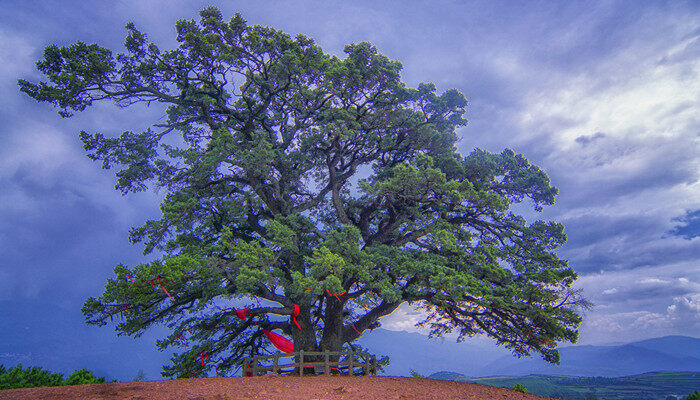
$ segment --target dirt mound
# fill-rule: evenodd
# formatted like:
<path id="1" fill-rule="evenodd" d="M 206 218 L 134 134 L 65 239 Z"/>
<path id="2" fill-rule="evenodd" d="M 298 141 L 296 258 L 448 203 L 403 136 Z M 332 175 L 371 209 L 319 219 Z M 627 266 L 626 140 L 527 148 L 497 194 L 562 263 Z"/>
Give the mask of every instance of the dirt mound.
<path id="1" fill-rule="evenodd" d="M 141 382 L 113 383 L 60 387 L 31 388 L 0 391 L 0 399 L 15 400 L 66 400 L 70 399 L 91 400 L 159 400 L 163 399 L 220 400 L 254 399 L 285 400 L 366 400 L 381 399 L 395 400 L 410 399 L 433 400 L 463 400 L 467 399 L 482 400 L 531 400 L 547 398 L 505 389 L 470 383 L 410 378 L 388 377 L 337 377 L 329 376 L 304 377 L 270 376 L 247 378 L 212 378 Z"/>

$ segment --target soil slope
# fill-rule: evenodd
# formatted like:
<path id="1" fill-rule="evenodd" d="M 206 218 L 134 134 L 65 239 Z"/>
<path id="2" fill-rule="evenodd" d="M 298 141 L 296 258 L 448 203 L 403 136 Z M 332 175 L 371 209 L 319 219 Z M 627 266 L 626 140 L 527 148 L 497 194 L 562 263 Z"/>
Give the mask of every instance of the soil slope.
<path id="1" fill-rule="evenodd" d="M 0 391 L 0 399 L 15 400 L 66 400 L 70 399 L 89 400 L 159 400 L 163 399 L 218 400 L 256 399 L 283 400 L 385 400 L 419 399 L 424 400 L 464 400 L 468 399 L 481 400 L 531 400 L 548 398 L 522 393 L 508 389 L 496 388 L 479 384 L 425 379 L 390 377 L 344 377 L 330 376 L 302 377 L 276 376 L 267 375 L 262 377 L 240 378 L 211 378 L 142 382 L 113 383 L 60 387 L 30 388 Z"/>

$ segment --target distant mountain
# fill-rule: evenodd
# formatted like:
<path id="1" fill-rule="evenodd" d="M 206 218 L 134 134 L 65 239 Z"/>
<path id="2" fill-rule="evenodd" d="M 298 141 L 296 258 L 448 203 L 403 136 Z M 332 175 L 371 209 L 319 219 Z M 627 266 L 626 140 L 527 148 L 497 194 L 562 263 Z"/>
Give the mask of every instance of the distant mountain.
<path id="1" fill-rule="evenodd" d="M 635 346 L 657 351 L 667 354 L 700 358 L 700 339 L 696 338 L 675 335 L 649 339 L 631 343 Z"/>
<path id="2" fill-rule="evenodd" d="M 519 375 L 538 374 L 615 377 L 638 374 L 653 371 L 700 371 L 700 357 L 696 357 L 700 347 L 700 339 L 683 336 L 670 336 L 645 340 L 616 346 L 571 346 L 559 348 L 562 360 L 560 365 L 552 365 L 545 362 L 537 355 L 516 359 L 508 350 L 481 340 L 467 340 L 461 344 L 449 339 L 429 339 L 425 336 L 417 333 L 397 332 L 380 329 L 360 338 L 360 345 L 368 348 L 373 354 L 390 356 L 391 363 L 384 373 L 388 375 L 409 376 L 410 368 L 426 376 L 435 371 L 453 371 L 469 376 Z"/>
<path id="3" fill-rule="evenodd" d="M 598 376 L 611 377 L 638 374 L 653 371 L 700 371 L 700 358 L 694 356 L 700 347 L 700 339 L 681 336 L 668 336 L 617 346 L 572 346 L 560 348 L 561 360 L 561 365 L 551 365 L 538 358 L 527 358 L 515 359 L 509 356 L 505 356 L 484 366 L 481 376 L 502 375 L 551 374 L 581 376 Z"/>
<path id="4" fill-rule="evenodd" d="M 450 380 L 483 384 L 498 387 L 506 387 L 511 388 L 516 384 L 520 384 L 526 387 L 528 393 L 550 397 L 583 398 L 593 397 L 602 400 L 660 400 L 670 398 L 683 399 L 690 393 L 700 387 L 700 372 L 672 372 L 664 371 L 614 378 L 592 377 L 577 377 L 554 375 L 530 375 L 519 377 L 505 377 L 471 378 L 451 372 L 441 372 L 428 376 L 433 379 Z"/>

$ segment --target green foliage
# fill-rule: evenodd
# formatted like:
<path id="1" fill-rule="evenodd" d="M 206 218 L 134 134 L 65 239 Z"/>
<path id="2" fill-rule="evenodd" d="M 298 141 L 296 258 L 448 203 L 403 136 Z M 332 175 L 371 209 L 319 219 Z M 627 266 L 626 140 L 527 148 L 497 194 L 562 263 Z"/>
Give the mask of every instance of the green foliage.
<path id="1" fill-rule="evenodd" d="M 60 386 L 89 384 L 106 382 L 104 378 L 96 378 L 93 373 L 85 369 L 76 370 L 65 380 L 63 380 L 63 375 L 59 373 L 53 373 L 43 370 L 39 367 L 28 367 L 23 370 L 20 363 L 14 368 L 7 370 L 0 364 L 0 390 L 35 387 Z"/>
<path id="2" fill-rule="evenodd" d="M 700 400 L 700 391 L 697 391 L 697 390 L 692 393 L 691 393 L 687 396 L 686 400 Z"/>
<path id="3" fill-rule="evenodd" d="M 80 385 L 87 384 L 104 383 L 106 378 L 100 377 L 95 377 L 93 373 L 85 369 L 81 369 L 73 372 L 63 383 L 63 385 Z"/>
<path id="4" fill-rule="evenodd" d="M 515 384 L 512 389 L 523 393 L 528 393 L 527 390 L 527 389 L 524 385 L 520 384 Z"/>
<path id="5" fill-rule="evenodd" d="M 343 59 L 326 53 L 307 36 L 292 36 L 269 27 L 248 25 L 238 13 L 226 22 L 218 8 L 203 8 L 199 19 L 176 22 L 177 48 L 162 50 L 132 23 L 127 24 L 126 52 L 118 55 L 94 43 L 47 47 L 37 67 L 47 79 L 40 83 L 18 80 L 20 90 L 36 100 L 52 103 L 63 118 L 101 101 L 112 101 L 121 108 L 160 103 L 168 116 L 140 132 L 79 133 L 88 156 L 107 169 L 116 168 L 116 188 L 124 194 L 154 188 L 164 190 L 160 217 L 130 231 L 131 242 L 144 244 L 146 253 L 163 251 L 163 258 L 135 267 L 117 266 L 101 297 L 87 299 L 82 310 L 89 324 L 104 325 L 116 318 L 116 332 L 137 337 L 155 324 L 166 324 L 173 332 L 158 343 L 159 349 L 178 349 L 164 375 L 183 377 L 236 371 L 245 356 L 266 352 L 269 345 L 259 328 L 277 329 L 291 337 L 298 350 L 338 349 L 381 324 L 379 320 L 406 302 L 422 305 L 429 314 L 423 323 L 437 336 L 456 331 L 460 340 L 483 333 L 520 356 L 538 353 L 548 362 L 559 363 L 558 342 L 576 342 L 581 319 L 577 309 L 589 305 L 571 286 L 578 276 L 555 252 L 566 240 L 563 225 L 549 221 L 529 221 L 510 210 L 515 203 L 529 203 L 537 212 L 554 203 L 557 192 L 545 172 L 508 148 L 497 154 L 478 149 L 465 156 L 457 152 L 458 129 L 466 125 L 467 98 L 455 88 L 439 93 L 432 82 L 411 88 L 401 81 L 401 62 L 390 60 L 368 42 L 346 45 Z M 246 322 L 238 319 L 232 306 L 252 303 Z M 269 314 L 291 317 L 297 308 L 299 328 L 291 320 L 270 322 Z M 197 362 L 205 352 L 214 363 Z"/>
<path id="6" fill-rule="evenodd" d="M 20 363 L 14 368 L 6 370 L 3 367 L 0 371 L 0 389 L 12 389 L 28 387 L 61 386 L 63 381 L 62 374 L 55 373 L 55 374 L 43 370 L 39 367 L 27 367 L 27 369 L 23 369 Z"/>

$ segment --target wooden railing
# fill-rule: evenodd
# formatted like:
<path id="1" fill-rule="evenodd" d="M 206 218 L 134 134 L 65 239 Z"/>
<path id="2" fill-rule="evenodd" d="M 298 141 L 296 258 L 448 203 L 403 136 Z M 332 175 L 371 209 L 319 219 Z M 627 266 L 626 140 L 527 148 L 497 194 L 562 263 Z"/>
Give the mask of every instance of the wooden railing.
<path id="1" fill-rule="evenodd" d="M 318 352 L 299 351 L 292 353 L 279 353 L 269 356 L 246 357 L 242 370 L 242 377 L 263 375 L 269 372 L 276 374 L 291 374 L 298 373 L 302 376 L 306 373 L 315 374 L 320 371 L 328 375 L 332 370 L 352 375 L 376 376 L 377 370 L 376 356 L 365 353 L 357 353 L 352 351 L 340 352 L 332 352 L 328 351 Z M 294 359 L 285 362 L 281 360 L 291 357 Z M 356 374 L 355 368 L 361 368 Z"/>

